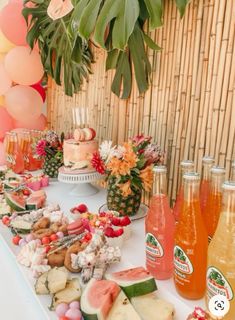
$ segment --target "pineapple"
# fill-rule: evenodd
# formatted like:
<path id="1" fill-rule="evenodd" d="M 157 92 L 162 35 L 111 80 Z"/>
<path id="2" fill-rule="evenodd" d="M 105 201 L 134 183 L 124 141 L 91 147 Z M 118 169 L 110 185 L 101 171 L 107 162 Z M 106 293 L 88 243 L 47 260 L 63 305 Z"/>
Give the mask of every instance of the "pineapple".
<path id="1" fill-rule="evenodd" d="M 123 196 L 120 190 L 115 183 L 115 179 L 111 178 L 108 182 L 107 199 L 107 205 L 109 210 L 119 211 L 120 215 L 124 216 L 126 215 L 131 216 L 135 215 L 138 211 L 140 206 L 141 200 L 141 190 L 137 190 L 135 191 L 130 195 L 126 197 Z"/>
<path id="2" fill-rule="evenodd" d="M 58 176 L 58 169 L 63 165 L 63 161 L 60 159 L 54 158 L 54 157 L 50 155 L 46 155 L 44 162 L 43 169 L 44 173 L 48 175 L 49 177 L 53 178 L 57 178 Z"/>

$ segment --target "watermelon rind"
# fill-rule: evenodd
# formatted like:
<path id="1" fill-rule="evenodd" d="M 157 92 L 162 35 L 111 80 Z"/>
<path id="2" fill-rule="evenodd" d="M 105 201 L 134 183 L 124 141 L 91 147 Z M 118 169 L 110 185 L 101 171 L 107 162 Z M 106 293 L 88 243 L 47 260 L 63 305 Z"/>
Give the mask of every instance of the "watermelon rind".
<path id="1" fill-rule="evenodd" d="M 92 315 L 90 314 L 86 314 L 86 313 L 82 311 L 82 315 L 84 320 L 98 320 L 98 319 L 97 315 L 93 314 Z"/>
<path id="2" fill-rule="evenodd" d="M 25 204 L 23 205 L 15 200 L 12 196 L 11 193 L 7 193 L 6 191 L 5 195 L 5 199 L 7 204 L 14 210 L 18 212 L 23 211 L 26 209 L 25 206 Z"/>
<path id="3" fill-rule="evenodd" d="M 128 280 L 118 279 L 118 278 L 115 274 L 106 274 L 106 279 L 113 281 L 115 281 L 121 288 L 125 293 L 130 300 L 133 297 L 135 297 L 147 294 L 153 292 L 157 290 L 157 287 L 155 279 L 150 275 L 146 275 L 146 277 L 141 279 L 132 280 Z"/>

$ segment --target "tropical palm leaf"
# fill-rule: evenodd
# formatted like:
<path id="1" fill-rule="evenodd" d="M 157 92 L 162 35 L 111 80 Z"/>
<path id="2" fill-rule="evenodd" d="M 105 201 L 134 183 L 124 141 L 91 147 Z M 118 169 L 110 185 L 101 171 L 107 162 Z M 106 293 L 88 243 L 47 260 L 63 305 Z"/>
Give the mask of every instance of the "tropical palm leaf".
<path id="1" fill-rule="evenodd" d="M 71 14 L 69 14 L 63 18 L 55 20 L 52 20 L 47 14 L 47 9 L 50 1 L 32 0 L 36 7 L 31 8 L 25 7 L 22 12 L 28 24 L 27 42 L 32 49 L 38 42 L 42 62 L 45 70 L 56 82 L 59 86 L 63 81 L 66 94 L 71 96 L 75 93 L 78 92 L 83 82 L 83 78 L 88 78 L 88 74 L 91 73 L 92 52 L 89 46 L 89 42 L 82 38 L 77 34 L 72 35 L 67 31 L 71 21 Z M 27 0 L 25 4 L 29 1 Z"/>

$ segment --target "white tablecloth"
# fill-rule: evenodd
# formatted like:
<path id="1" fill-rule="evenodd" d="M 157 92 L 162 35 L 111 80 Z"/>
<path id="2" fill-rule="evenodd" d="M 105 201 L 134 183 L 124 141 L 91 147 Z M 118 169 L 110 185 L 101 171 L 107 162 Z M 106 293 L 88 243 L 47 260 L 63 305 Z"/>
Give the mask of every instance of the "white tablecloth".
<path id="1" fill-rule="evenodd" d="M 15 254 L 19 248 L 12 245 L 9 231 L 1 225 L 0 232 L 5 238 L 7 244 L 0 237 L 0 320 L 33 320 L 56 319 L 55 314 L 46 310 L 50 300 L 48 297 L 40 297 L 40 301 L 33 293 L 32 288 L 33 280 L 28 284 L 24 277 L 30 275 L 27 269 L 18 266 L 14 254 L 10 253 L 8 247 L 9 245 Z M 79 198 L 70 195 L 71 185 L 56 182 L 52 182 L 50 186 L 46 190 L 48 197 L 48 202 L 59 203 L 63 211 L 69 214 L 69 209 L 79 203 L 85 203 L 91 212 L 97 212 L 98 208 L 105 203 L 106 194 L 105 190 L 101 190 L 94 196 Z M 122 260 L 120 264 L 116 265 L 115 269 L 120 270 L 127 267 L 145 265 L 144 236 L 144 220 L 142 219 L 132 223 L 132 237 L 126 241 L 122 250 Z M 204 307 L 204 301 L 189 301 L 182 298 L 176 293 L 172 279 L 165 281 L 157 281 L 159 297 L 164 298 L 171 302 L 175 305 L 176 313 L 175 320 L 185 320 L 187 316 L 196 305 Z M 43 308 L 40 306 L 40 302 L 42 302 Z M 42 312 L 44 307 L 46 313 Z"/>

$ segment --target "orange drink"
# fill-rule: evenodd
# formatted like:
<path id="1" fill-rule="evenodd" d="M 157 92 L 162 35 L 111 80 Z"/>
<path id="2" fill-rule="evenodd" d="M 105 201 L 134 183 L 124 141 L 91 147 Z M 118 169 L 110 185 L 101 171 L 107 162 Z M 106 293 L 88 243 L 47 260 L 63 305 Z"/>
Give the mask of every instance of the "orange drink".
<path id="1" fill-rule="evenodd" d="M 218 294 L 225 296 L 230 301 L 230 308 L 227 314 L 223 318 L 223 320 L 235 320 L 235 182 L 229 181 L 231 182 L 225 182 L 222 186 L 222 206 L 220 215 L 218 225 L 213 238 L 209 246 L 208 253 L 207 278 L 207 289 L 206 300 L 208 304 L 211 297 Z"/>
<path id="2" fill-rule="evenodd" d="M 174 238 L 175 220 L 169 205 L 166 187 L 166 166 L 159 166 L 154 168 L 154 180 L 155 192 L 152 198 L 149 210 L 145 221 L 146 231 L 145 243 L 146 245 L 146 267 L 156 279 L 167 279 L 173 277 L 173 256 Z"/>
<path id="3" fill-rule="evenodd" d="M 209 191 L 211 175 L 211 169 L 214 164 L 215 161 L 213 157 L 208 156 L 204 156 L 202 159 L 202 163 L 203 167 L 201 183 L 200 188 L 200 198 L 201 212 L 203 217 L 205 214 L 206 207 L 209 196 Z"/>
<path id="4" fill-rule="evenodd" d="M 183 177 L 183 203 L 179 221 L 176 227 L 174 253 L 174 279 L 177 292 L 183 297 L 187 299 L 199 299 L 203 297 L 206 289 L 206 277 L 207 255 L 207 245 L 208 247 L 207 234 L 201 214 L 199 195 L 200 177 L 198 173 L 186 173 Z"/>
<path id="5" fill-rule="evenodd" d="M 194 169 L 194 162 L 190 160 L 185 160 L 180 163 L 180 167 L 181 173 L 179 185 L 180 185 L 179 191 L 177 196 L 175 204 L 173 210 L 173 214 L 177 222 L 179 219 L 179 215 L 183 201 L 183 193 L 182 178 L 184 174 L 188 172 L 192 172 Z"/>
<path id="6" fill-rule="evenodd" d="M 203 217 L 207 231 L 208 235 L 208 241 L 210 242 L 215 232 L 218 223 L 219 217 L 221 211 L 222 193 L 222 185 L 225 179 L 225 169 L 222 167 L 217 166 L 213 166 L 211 170 L 211 182 L 210 184 L 208 200 L 206 204 L 204 213 Z"/>
<path id="7" fill-rule="evenodd" d="M 19 146 L 17 135 L 15 132 L 10 132 L 6 134 L 5 140 L 4 144 L 5 142 L 6 157 L 7 167 L 11 169 L 16 173 L 22 173 L 24 170 L 24 164 L 23 155 Z"/>

